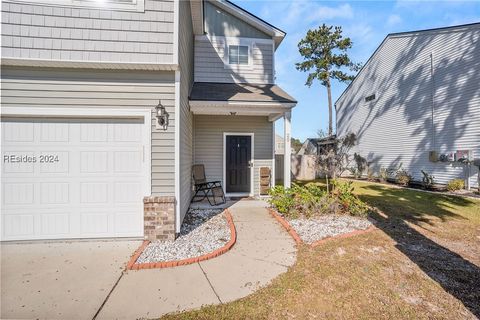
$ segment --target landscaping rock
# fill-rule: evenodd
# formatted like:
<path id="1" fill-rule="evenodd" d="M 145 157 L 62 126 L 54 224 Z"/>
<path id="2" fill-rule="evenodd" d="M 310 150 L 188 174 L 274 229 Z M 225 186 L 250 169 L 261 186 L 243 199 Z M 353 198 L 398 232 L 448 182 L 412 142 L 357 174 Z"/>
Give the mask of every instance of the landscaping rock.
<path id="1" fill-rule="evenodd" d="M 145 263 L 169 261 L 180 260 L 196 257 L 212 252 L 224 246 L 230 239 L 230 229 L 227 221 L 221 209 L 195 209 L 189 211 L 186 216 L 182 225 L 180 233 L 177 239 L 173 241 L 159 241 L 151 242 L 145 249 L 138 259 L 136 263 Z"/>
<path id="2" fill-rule="evenodd" d="M 349 216 L 329 215 L 316 218 L 306 219 L 296 219 L 288 220 L 289 224 L 292 226 L 303 241 L 310 244 L 317 241 L 325 238 L 347 233 L 357 230 L 364 230 L 370 227 L 372 223 L 366 219 Z"/>

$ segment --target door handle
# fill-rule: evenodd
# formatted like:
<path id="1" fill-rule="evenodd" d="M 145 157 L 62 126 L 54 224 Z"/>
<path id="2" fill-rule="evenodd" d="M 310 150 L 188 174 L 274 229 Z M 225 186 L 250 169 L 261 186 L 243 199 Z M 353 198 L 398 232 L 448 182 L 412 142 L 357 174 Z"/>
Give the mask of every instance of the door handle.
<path id="1" fill-rule="evenodd" d="M 248 168 L 252 168 L 253 166 L 253 161 L 249 161 L 248 164 Z"/>

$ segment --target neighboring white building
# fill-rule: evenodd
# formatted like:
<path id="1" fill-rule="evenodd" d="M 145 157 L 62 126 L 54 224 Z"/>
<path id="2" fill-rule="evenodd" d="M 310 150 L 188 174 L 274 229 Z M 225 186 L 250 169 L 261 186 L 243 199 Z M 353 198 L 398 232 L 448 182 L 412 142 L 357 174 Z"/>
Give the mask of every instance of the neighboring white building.
<path id="1" fill-rule="evenodd" d="M 284 146 L 285 146 L 285 138 L 277 134 L 275 134 L 275 154 L 278 155 L 283 155 L 285 150 Z M 292 146 L 291 151 L 291 153 L 292 155 L 296 153 L 295 149 Z"/>
<path id="2" fill-rule="evenodd" d="M 358 142 L 353 151 L 359 153 L 371 163 L 374 170 L 378 172 L 380 168 L 397 168 L 401 165 L 419 182 L 422 178 L 421 169 L 433 175 L 436 182 L 444 184 L 455 178 L 464 178 L 473 186 L 477 186 L 477 168 L 473 166 L 469 169 L 457 162 L 440 160 L 454 160 L 454 155 L 460 150 L 468 150 L 472 158 L 480 158 L 480 23 L 427 30 L 389 34 L 370 58 L 354 80 L 336 102 L 337 135 L 341 137 L 350 132 L 357 134 Z"/>

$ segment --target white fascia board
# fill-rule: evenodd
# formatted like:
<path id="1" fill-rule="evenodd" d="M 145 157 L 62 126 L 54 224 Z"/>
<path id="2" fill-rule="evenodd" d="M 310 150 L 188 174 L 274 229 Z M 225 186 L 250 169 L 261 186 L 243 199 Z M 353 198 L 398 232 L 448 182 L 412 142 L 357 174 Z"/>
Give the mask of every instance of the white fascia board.
<path id="1" fill-rule="evenodd" d="M 117 70 L 143 70 L 166 71 L 174 71 L 178 69 L 178 64 L 168 63 L 149 63 L 133 62 L 111 61 L 92 61 L 70 60 L 49 60 L 25 58 L 1 58 L 1 66 L 15 66 L 38 67 L 67 68 L 85 68 L 94 69 Z"/>
<path id="2" fill-rule="evenodd" d="M 252 103 L 244 102 L 214 101 L 190 101 L 190 109 L 193 114 L 216 115 L 222 115 L 234 113 L 238 115 L 251 115 L 275 117 L 273 114 L 282 114 L 287 111 L 289 111 L 296 105 L 293 103 L 257 103 L 259 102 Z"/>

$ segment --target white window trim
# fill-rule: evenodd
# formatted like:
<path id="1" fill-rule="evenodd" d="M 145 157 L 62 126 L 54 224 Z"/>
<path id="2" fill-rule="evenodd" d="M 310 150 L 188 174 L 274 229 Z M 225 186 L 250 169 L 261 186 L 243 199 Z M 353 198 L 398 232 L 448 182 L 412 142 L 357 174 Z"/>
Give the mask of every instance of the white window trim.
<path id="1" fill-rule="evenodd" d="M 231 66 L 240 66 L 238 67 L 245 66 L 250 66 L 251 64 L 251 55 L 252 57 L 251 50 L 251 45 L 241 44 L 229 44 L 227 48 L 227 52 L 226 59 L 230 67 Z M 248 62 L 247 64 L 235 63 L 231 63 L 230 60 L 230 53 L 229 51 L 231 46 L 237 46 L 239 49 L 240 51 L 240 47 L 247 47 Z M 239 60 L 240 62 L 240 55 L 238 55 Z"/>
<path id="2" fill-rule="evenodd" d="M 230 69 L 234 71 L 249 70 L 253 69 L 253 50 L 255 46 L 255 42 L 253 39 L 239 38 L 225 38 L 224 45 L 224 55 L 223 60 L 225 69 Z M 229 48 L 231 45 L 242 46 L 248 46 L 248 64 L 244 65 L 238 64 L 230 64 L 229 59 Z"/>
<path id="3" fill-rule="evenodd" d="M 254 133 L 232 132 L 223 132 L 223 160 L 222 164 L 223 168 L 223 178 L 222 185 L 224 189 L 224 192 L 227 197 L 236 196 L 245 196 L 254 197 L 254 173 L 255 169 L 254 142 Z M 250 185 L 250 192 L 242 193 L 227 193 L 226 190 L 226 142 L 227 136 L 251 136 L 251 157 L 250 180 L 251 178 Z"/>
<path id="4" fill-rule="evenodd" d="M 50 6 L 54 6 L 86 8 L 92 8 L 105 10 L 124 11 L 133 11 L 144 12 L 144 0 L 131 0 L 131 3 L 120 3 L 110 2 L 106 0 L 104 2 L 100 1 L 90 0 L 5 0 L 5 2 L 24 3 L 35 5 Z"/>

